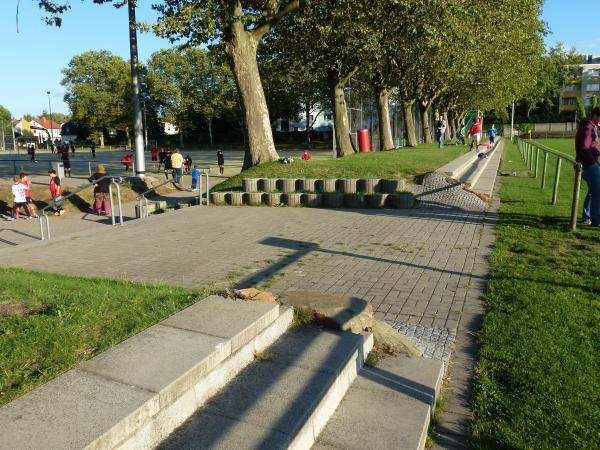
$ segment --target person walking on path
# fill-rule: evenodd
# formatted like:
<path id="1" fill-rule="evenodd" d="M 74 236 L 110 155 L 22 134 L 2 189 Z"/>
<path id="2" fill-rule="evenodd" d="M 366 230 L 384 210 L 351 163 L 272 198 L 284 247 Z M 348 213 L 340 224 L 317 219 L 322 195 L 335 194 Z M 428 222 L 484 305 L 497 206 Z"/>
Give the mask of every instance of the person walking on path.
<path id="1" fill-rule="evenodd" d="M 91 148 L 91 150 L 92 158 L 96 158 L 96 147 L 94 143 L 92 143 Z"/>
<path id="2" fill-rule="evenodd" d="M 471 127 L 469 132 L 468 137 L 470 136 L 472 140 L 471 143 L 471 150 L 474 146 L 477 152 L 479 152 L 479 146 L 481 138 L 481 117 L 477 116 L 476 120 Z"/>
<path id="3" fill-rule="evenodd" d="M 497 130 L 494 123 L 492 123 L 491 126 L 488 131 L 490 147 L 490 149 L 493 149 L 495 145 L 495 139 L 497 135 Z"/>
<path id="4" fill-rule="evenodd" d="M 436 124 L 436 135 L 438 144 L 438 148 L 442 148 L 444 145 L 445 134 L 446 128 L 446 123 L 443 117 L 443 116 L 440 115 L 436 121 L 435 126 Z"/>
<path id="5" fill-rule="evenodd" d="M 12 214 L 7 220 L 11 221 L 19 218 L 19 209 L 22 208 L 27 212 L 27 218 L 28 220 L 32 218 L 32 216 L 27 204 L 25 187 L 21 183 L 21 178 L 17 174 L 13 179 L 14 183 L 12 186 L 13 203 L 12 210 Z"/>
<path id="6" fill-rule="evenodd" d="M 32 201 L 32 196 L 31 192 L 32 190 L 32 186 L 28 174 L 22 172 L 19 176 L 20 182 L 24 187 L 25 191 L 26 202 L 32 214 L 33 218 L 38 218 L 37 212 L 37 208 L 33 200 Z"/>
<path id="7" fill-rule="evenodd" d="M 73 158 L 76 150 L 76 148 L 74 142 L 71 142 L 70 145 L 71 152 L 73 156 Z"/>
<path id="8" fill-rule="evenodd" d="M 34 145 L 33 143 L 29 145 L 29 149 L 30 159 L 31 162 L 36 162 L 35 155 L 36 150 L 35 147 L 35 143 Z"/>
<path id="9" fill-rule="evenodd" d="M 219 169 L 219 174 L 222 175 L 224 174 L 224 156 L 223 151 L 219 149 L 217 152 L 217 162 Z"/>
<path id="10" fill-rule="evenodd" d="M 48 172 L 50 179 L 49 187 L 52 198 L 54 205 L 54 215 L 62 215 L 64 214 L 62 194 L 63 194 L 60 178 L 57 175 L 55 170 L 51 168 Z"/>
<path id="11" fill-rule="evenodd" d="M 173 178 L 175 183 L 179 184 L 182 176 L 182 172 L 184 161 L 183 157 L 177 148 L 175 148 L 170 158 L 173 172 Z"/>
<path id="12" fill-rule="evenodd" d="M 107 177 L 109 175 L 103 164 L 98 164 L 96 172 L 88 180 L 94 184 L 94 210 L 98 216 L 104 214 L 107 216 L 110 214 L 110 187 L 111 179 Z"/>
<path id="13" fill-rule="evenodd" d="M 583 178 L 586 182 L 588 186 L 588 192 L 585 199 L 583 209 L 583 224 L 600 227 L 600 168 L 599 161 L 600 151 L 598 148 L 598 125 L 600 125 L 600 107 L 595 107 L 589 118 L 583 119 L 579 124 L 577 131 L 575 140 L 576 154 L 576 161 L 582 165 L 583 169 Z"/>
<path id="14" fill-rule="evenodd" d="M 128 172 L 129 168 L 132 168 L 133 166 L 133 156 L 130 154 L 123 156 L 120 161 L 124 166 L 125 167 L 125 171 Z"/>
<path id="15" fill-rule="evenodd" d="M 65 174 L 66 177 L 71 177 L 71 165 L 68 147 L 65 146 L 61 154 L 61 159 L 63 163 Z"/>

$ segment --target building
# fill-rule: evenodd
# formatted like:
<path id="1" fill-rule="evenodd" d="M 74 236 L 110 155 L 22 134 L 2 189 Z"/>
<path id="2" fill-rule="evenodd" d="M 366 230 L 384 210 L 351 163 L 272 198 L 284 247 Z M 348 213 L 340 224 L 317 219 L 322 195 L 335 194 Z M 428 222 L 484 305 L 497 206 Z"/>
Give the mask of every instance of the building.
<path id="1" fill-rule="evenodd" d="M 312 131 L 322 132 L 331 131 L 333 127 L 333 115 L 331 111 L 326 111 L 315 108 L 310 114 L 309 119 Z M 277 118 L 275 125 L 275 131 L 282 132 L 301 132 L 306 131 L 306 113 L 304 112 L 299 114 L 297 120 Z"/>
<path id="2" fill-rule="evenodd" d="M 577 98 L 581 98 L 586 106 L 590 106 L 592 97 L 596 95 L 600 101 L 600 55 L 588 55 L 584 57 L 584 63 L 574 68 L 570 82 L 564 86 L 560 96 L 559 109 L 560 112 L 573 112 L 576 110 Z"/>
<path id="3" fill-rule="evenodd" d="M 30 128 L 33 134 L 36 138 L 39 143 L 45 142 L 50 138 L 52 142 L 61 141 L 61 125 L 53 120 L 47 120 L 38 118 L 34 118 L 29 122 Z"/>

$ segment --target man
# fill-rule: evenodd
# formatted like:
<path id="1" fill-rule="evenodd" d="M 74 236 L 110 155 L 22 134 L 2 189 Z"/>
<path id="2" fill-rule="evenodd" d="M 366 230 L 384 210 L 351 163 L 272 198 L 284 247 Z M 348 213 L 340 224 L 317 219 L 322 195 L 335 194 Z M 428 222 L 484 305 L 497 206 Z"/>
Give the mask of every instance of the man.
<path id="1" fill-rule="evenodd" d="M 583 167 L 583 178 L 586 182 L 588 186 L 588 192 L 584 202 L 583 215 L 583 224 L 600 227 L 600 168 L 598 160 L 600 153 L 597 140 L 598 134 L 597 130 L 600 123 L 600 107 L 595 107 L 590 116 L 590 117 L 581 121 L 577 130 L 575 143 L 576 149 L 576 159 Z"/>
<path id="2" fill-rule="evenodd" d="M 184 162 L 184 159 L 178 149 L 174 149 L 173 153 L 171 156 L 171 164 L 173 172 L 173 178 L 175 183 L 179 184 L 182 176 L 182 170 Z"/>
<path id="3" fill-rule="evenodd" d="M 439 116 L 438 120 L 436 120 L 436 131 L 438 146 L 438 148 L 442 148 L 444 144 L 445 135 L 446 127 L 446 122 L 443 117 L 444 116 Z"/>
<path id="4" fill-rule="evenodd" d="M 217 161 L 219 170 L 219 174 L 222 175 L 224 174 L 224 156 L 223 151 L 219 149 L 217 152 Z"/>
<path id="5" fill-rule="evenodd" d="M 472 139 L 471 145 L 471 149 L 475 148 L 478 153 L 479 151 L 479 146 L 481 138 L 481 118 L 482 117 L 478 116 L 477 117 L 471 128 L 469 132 L 469 135 Z"/>

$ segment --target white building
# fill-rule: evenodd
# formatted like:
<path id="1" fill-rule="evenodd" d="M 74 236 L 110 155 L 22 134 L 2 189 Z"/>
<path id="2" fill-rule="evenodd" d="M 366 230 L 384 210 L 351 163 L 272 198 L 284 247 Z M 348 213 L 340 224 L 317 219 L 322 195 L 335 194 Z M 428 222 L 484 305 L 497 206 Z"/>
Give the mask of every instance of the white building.
<path id="1" fill-rule="evenodd" d="M 331 111 L 326 111 L 316 107 L 311 112 L 309 116 L 309 121 L 312 126 L 312 130 L 319 132 L 320 131 L 331 131 L 333 128 L 333 115 Z M 306 113 L 304 112 L 299 114 L 297 120 L 280 118 L 276 120 L 275 126 L 275 130 L 279 132 L 301 132 L 306 131 L 307 124 L 306 119 Z"/>
<path id="2" fill-rule="evenodd" d="M 52 120 L 46 120 L 38 118 L 29 121 L 29 127 L 39 143 L 45 142 L 50 138 L 53 142 L 58 140 L 59 142 L 61 139 L 61 130 L 62 126 L 56 122 Z"/>

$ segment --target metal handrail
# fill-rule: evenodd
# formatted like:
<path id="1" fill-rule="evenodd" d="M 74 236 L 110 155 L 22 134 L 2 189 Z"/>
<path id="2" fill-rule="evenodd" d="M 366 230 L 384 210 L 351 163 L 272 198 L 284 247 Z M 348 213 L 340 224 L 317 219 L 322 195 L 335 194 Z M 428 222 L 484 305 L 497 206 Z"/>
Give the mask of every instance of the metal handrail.
<path id="1" fill-rule="evenodd" d="M 538 178 L 539 154 L 541 150 L 544 154 L 541 179 L 541 188 L 545 190 L 546 184 L 546 178 L 548 159 L 548 155 L 551 154 L 557 157 L 551 204 L 555 205 L 557 201 L 562 160 L 572 163 L 575 171 L 575 179 L 573 191 L 571 210 L 571 220 L 570 227 L 572 231 L 576 231 L 578 213 L 580 192 L 583 169 L 583 165 L 576 161 L 575 157 L 561 152 L 532 141 L 521 139 L 518 135 L 515 139 L 517 146 L 529 170 L 533 172 L 533 177 Z"/>
<path id="2" fill-rule="evenodd" d="M 105 179 L 111 179 L 111 183 L 109 185 L 109 193 L 111 209 L 111 217 L 113 227 L 116 223 L 112 195 L 112 189 L 113 183 L 117 188 L 119 215 L 119 220 L 121 227 L 123 224 L 123 218 L 120 185 L 123 181 L 122 177 L 107 175 L 81 186 L 67 195 L 62 197 L 63 201 L 75 195 Z M 51 238 L 49 218 L 46 214 L 46 211 L 55 205 L 54 199 L 52 199 L 52 203 L 43 208 L 38 211 L 40 226 L 41 241 L 46 239 L 44 232 L 43 221 L 46 221 L 47 240 Z"/>
<path id="3" fill-rule="evenodd" d="M 147 217 L 149 217 L 149 199 L 145 196 L 148 194 L 155 191 L 159 188 L 170 183 L 177 184 L 173 179 L 167 179 L 167 180 L 149 189 L 142 193 L 137 197 L 138 203 L 138 208 L 140 219 Z M 209 196 L 210 188 L 209 175 L 210 169 L 200 169 L 201 174 L 198 187 L 198 205 L 203 207 L 202 198 L 203 194 L 202 183 L 202 175 L 206 176 L 205 177 L 206 193 L 206 205 L 208 206 L 210 203 Z M 145 210 L 142 207 L 142 201 L 144 201 Z"/>

